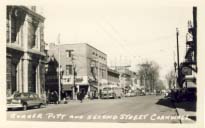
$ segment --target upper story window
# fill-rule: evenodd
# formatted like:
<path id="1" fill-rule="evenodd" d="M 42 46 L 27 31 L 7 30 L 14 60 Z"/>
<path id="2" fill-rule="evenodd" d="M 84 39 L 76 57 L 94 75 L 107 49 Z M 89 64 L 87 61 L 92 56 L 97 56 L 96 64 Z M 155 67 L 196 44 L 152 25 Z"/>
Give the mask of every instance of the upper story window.
<path id="1" fill-rule="evenodd" d="M 72 65 L 66 65 L 66 75 L 72 75 Z"/>
<path id="2" fill-rule="evenodd" d="M 37 29 L 38 23 L 34 21 L 35 22 L 28 22 L 28 44 L 29 48 L 37 48 L 38 47 L 37 40 L 38 36 L 37 38 L 37 31 L 36 33 Z"/>
<path id="3" fill-rule="evenodd" d="M 66 50 L 66 57 L 68 58 L 72 57 L 72 54 L 73 50 Z"/>
<path id="4" fill-rule="evenodd" d="M 16 41 L 17 31 L 17 18 L 15 16 L 11 16 L 11 43 L 14 43 Z"/>

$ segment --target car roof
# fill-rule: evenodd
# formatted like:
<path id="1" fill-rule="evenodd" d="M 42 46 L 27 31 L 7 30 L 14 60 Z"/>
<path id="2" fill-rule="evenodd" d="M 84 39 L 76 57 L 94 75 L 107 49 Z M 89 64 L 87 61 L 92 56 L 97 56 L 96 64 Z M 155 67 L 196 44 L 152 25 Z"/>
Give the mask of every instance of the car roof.
<path id="1" fill-rule="evenodd" d="M 37 93 L 29 92 L 21 92 L 19 93 L 16 94 L 35 94 Z"/>

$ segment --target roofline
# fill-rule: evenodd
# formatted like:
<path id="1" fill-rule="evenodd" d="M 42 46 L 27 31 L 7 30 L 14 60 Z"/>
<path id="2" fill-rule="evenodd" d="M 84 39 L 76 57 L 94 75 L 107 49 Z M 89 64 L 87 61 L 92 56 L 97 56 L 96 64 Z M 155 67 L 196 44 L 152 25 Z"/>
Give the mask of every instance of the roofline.
<path id="1" fill-rule="evenodd" d="M 86 45 L 93 48 L 94 49 L 102 53 L 107 56 L 107 54 L 98 49 L 91 45 L 87 43 L 79 43 L 65 44 L 57 44 L 53 43 L 57 46 L 61 45 L 59 46 L 66 45 Z"/>
<path id="2" fill-rule="evenodd" d="M 38 18 L 40 20 L 44 22 L 45 18 L 45 17 L 38 13 L 33 11 L 26 6 L 20 5 L 7 5 L 7 7 L 11 7 L 21 9 L 29 14 L 34 16 Z"/>

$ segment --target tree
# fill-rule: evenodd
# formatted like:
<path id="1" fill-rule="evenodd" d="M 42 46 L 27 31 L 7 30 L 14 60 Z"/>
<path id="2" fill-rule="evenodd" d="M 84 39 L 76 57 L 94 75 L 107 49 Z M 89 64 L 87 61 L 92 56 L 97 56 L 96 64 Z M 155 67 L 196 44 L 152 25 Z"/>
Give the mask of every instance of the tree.
<path id="1" fill-rule="evenodd" d="M 172 70 L 166 74 L 165 78 L 167 82 L 169 89 L 173 88 L 176 83 L 175 84 L 176 77 L 175 76 L 175 72 Z"/>
<path id="2" fill-rule="evenodd" d="M 167 88 L 165 87 L 164 84 L 162 80 L 158 80 L 157 83 L 156 88 L 154 89 L 159 90 L 163 90 Z"/>
<path id="3" fill-rule="evenodd" d="M 139 66 L 138 75 L 140 76 L 141 84 L 142 82 L 145 87 L 146 91 L 153 92 L 155 90 L 157 83 L 157 82 L 159 78 L 159 66 L 156 62 L 152 61 L 147 61 L 141 64 L 139 64 L 140 68 Z"/>

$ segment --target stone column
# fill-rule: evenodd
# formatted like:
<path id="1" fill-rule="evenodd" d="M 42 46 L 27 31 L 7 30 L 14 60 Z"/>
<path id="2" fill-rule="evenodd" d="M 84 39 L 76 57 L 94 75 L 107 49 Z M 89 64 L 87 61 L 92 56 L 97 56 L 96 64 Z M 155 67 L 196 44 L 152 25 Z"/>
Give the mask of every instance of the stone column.
<path id="1" fill-rule="evenodd" d="M 28 92 L 28 71 L 29 65 L 28 67 L 29 63 L 29 60 L 28 53 L 24 53 L 23 64 L 23 92 Z"/>
<path id="2" fill-rule="evenodd" d="M 41 84 L 40 71 L 40 64 L 38 64 L 36 70 L 36 92 L 40 97 L 41 93 Z M 39 63 L 40 63 L 40 62 L 39 61 Z"/>
<path id="3" fill-rule="evenodd" d="M 24 52 L 23 59 L 23 92 L 28 92 L 28 71 L 29 65 L 28 67 L 29 61 L 29 55 L 27 51 L 28 51 L 28 18 L 29 18 L 27 14 L 25 20 L 23 27 L 23 36 L 24 34 L 23 39 L 23 43 L 22 41 L 23 45 Z"/>
<path id="4" fill-rule="evenodd" d="M 22 59 L 20 58 L 18 65 L 17 71 L 18 73 L 18 78 L 17 76 L 18 81 L 17 79 L 18 83 L 17 81 L 18 90 L 19 92 L 23 92 L 23 85 L 22 81 L 23 83 L 22 79 L 23 75 L 23 73 L 22 69 L 23 71 L 22 66 Z"/>

